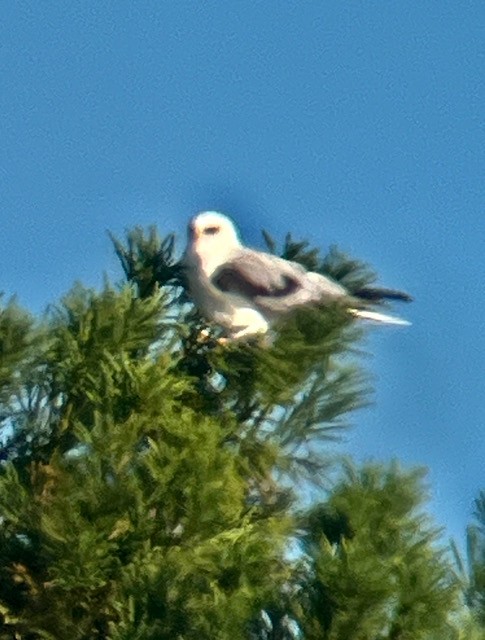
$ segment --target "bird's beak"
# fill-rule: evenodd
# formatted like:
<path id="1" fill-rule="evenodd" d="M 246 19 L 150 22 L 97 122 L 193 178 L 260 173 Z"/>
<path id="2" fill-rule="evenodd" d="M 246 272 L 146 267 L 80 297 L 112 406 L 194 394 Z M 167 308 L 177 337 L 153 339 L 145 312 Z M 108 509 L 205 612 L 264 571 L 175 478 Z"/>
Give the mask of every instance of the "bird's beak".
<path id="1" fill-rule="evenodd" d="M 195 226 L 191 224 L 188 229 L 188 233 L 190 241 L 194 241 L 198 240 L 201 234 L 200 230 Z"/>

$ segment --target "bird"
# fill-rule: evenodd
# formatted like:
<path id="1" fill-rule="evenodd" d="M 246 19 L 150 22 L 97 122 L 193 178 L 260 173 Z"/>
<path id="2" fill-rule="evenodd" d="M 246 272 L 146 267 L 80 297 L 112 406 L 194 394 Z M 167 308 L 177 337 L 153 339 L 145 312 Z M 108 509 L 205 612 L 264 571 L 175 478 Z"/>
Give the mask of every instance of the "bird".
<path id="1" fill-rule="evenodd" d="M 225 331 L 226 336 L 221 342 L 245 340 L 256 336 L 268 334 L 277 323 L 297 309 L 312 306 L 324 306 L 340 302 L 353 317 L 384 324 L 407 325 L 411 323 L 400 318 L 374 311 L 367 307 L 387 299 L 406 301 L 413 300 L 409 294 L 391 289 L 369 287 L 351 295 L 341 284 L 321 274 L 309 271 L 301 264 L 261 251 L 244 246 L 237 228 L 230 217 L 215 211 L 204 211 L 194 216 L 189 222 L 187 232 L 187 244 L 181 262 L 186 278 L 189 294 L 197 308 L 205 319 L 218 325 Z"/>

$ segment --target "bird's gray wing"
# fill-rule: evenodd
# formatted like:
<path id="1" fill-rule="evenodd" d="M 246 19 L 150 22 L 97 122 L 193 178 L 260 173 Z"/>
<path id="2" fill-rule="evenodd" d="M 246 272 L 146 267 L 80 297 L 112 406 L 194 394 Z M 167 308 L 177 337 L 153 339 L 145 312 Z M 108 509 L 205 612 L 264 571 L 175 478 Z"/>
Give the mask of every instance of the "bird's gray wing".
<path id="1" fill-rule="evenodd" d="M 227 261 L 218 267 L 211 279 L 214 285 L 221 291 L 240 295 L 249 299 L 253 299 L 257 297 L 282 297 L 292 294 L 301 287 L 301 281 L 305 274 L 305 270 L 302 266 L 271 255 L 249 249 L 240 249 Z"/>
<path id="2" fill-rule="evenodd" d="M 311 303 L 325 302 L 345 295 L 346 291 L 338 284 L 319 274 L 307 272 L 302 265 L 268 254 L 248 249 L 240 249 L 225 262 L 218 267 L 211 277 L 212 282 L 220 291 L 239 295 L 249 300 L 261 310 L 278 314 L 290 311 L 296 307 Z"/>

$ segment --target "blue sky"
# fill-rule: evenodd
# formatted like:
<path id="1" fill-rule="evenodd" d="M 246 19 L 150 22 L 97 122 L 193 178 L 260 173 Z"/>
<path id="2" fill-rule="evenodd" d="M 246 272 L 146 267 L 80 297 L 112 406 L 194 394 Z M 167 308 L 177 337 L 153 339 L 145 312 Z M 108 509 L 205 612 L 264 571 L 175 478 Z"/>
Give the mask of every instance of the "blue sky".
<path id="1" fill-rule="evenodd" d="M 250 244 L 259 244 L 261 227 L 280 240 L 288 230 L 325 250 L 331 243 L 372 264 L 381 275 L 382 283 L 412 291 L 417 301 L 403 312 L 414 322 L 411 329 L 373 331 L 366 347 L 373 356 L 364 362 L 375 376 L 376 405 L 355 417 L 355 427 L 342 449 L 362 458 L 398 459 L 429 467 L 434 512 L 449 534 L 461 538 L 479 488 L 485 487 L 485 361 L 485 256 L 485 7 L 481 1 L 365 2 L 181 2 L 143 1 L 45 3 L 21 1 L 3 4 L 0 28 L 1 89 L 0 94 L 0 216 L 3 240 L 0 288 L 37 313 L 64 293 L 75 280 L 99 286 L 103 270 L 116 280 L 121 276 L 105 230 L 119 234 L 133 225 L 156 223 L 161 231 L 177 231 L 182 246 L 186 218 L 201 209 L 216 208 L 234 216 Z"/>

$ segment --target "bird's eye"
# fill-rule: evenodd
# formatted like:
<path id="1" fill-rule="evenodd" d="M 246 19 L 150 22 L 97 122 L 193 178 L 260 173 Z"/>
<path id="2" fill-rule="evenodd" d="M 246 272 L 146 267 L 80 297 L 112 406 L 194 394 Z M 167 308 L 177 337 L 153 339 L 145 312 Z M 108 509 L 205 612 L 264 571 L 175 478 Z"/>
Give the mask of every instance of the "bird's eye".
<path id="1" fill-rule="evenodd" d="M 214 235 L 218 233 L 220 229 L 220 227 L 218 226 L 209 226 L 211 227 L 206 227 L 203 232 L 206 235 Z"/>

